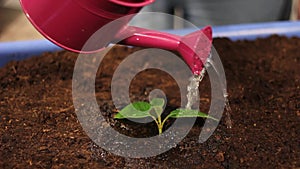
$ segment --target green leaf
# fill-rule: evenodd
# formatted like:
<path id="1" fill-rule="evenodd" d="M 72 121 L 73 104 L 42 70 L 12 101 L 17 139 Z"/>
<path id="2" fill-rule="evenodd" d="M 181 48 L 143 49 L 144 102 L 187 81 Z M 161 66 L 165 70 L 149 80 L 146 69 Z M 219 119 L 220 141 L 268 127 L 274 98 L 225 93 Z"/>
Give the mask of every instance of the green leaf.
<path id="1" fill-rule="evenodd" d="M 150 104 L 154 107 L 161 107 L 162 108 L 164 106 L 165 102 L 165 100 L 161 98 L 153 98 L 150 102 Z"/>
<path id="2" fill-rule="evenodd" d="M 162 113 L 164 109 L 163 110 L 164 103 L 165 105 L 165 100 L 161 98 L 153 98 L 150 102 L 150 103 L 156 114 L 154 115 L 157 119 L 158 117 L 156 116 L 161 116 Z"/>
<path id="3" fill-rule="evenodd" d="M 116 119 L 133 118 L 140 118 L 149 117 L 150 115 L 151 105 L 149 103 L 145 102 L 135 102 L 133 103 L 132 103 L 123 108 L 123 109 L 113 117 Z"/>
<path id="4" fill-rule="evenodd" d="M 196 117 L 209 118 L 217 121 L 217 119 L 215 119 L 215 118 L 204 113 L 196 110 L 184 109 L 177 109 L 175 110 L 170 113 L 170 117 L 172 118 L 176 118 L 191 117 Z"/>

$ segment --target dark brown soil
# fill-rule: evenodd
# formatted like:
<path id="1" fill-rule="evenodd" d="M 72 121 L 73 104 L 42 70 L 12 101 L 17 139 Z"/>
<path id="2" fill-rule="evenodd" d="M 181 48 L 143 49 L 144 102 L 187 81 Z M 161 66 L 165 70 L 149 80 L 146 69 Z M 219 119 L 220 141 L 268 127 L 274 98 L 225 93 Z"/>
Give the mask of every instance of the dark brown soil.
<path id="1" fill-rule="evenodd" d="M 203 144 L 198 143 L 198 139 L 204 120 L 199 118 L 187 137 L 174 148 L 158 156 L 144 159 L 133 159 L 116 156 L 96 146 L 85 133 L 76 117 L 72 101 L 72 80 L 73 68 L 78 54 L 66 52 L 50 53 L 19 62 L 12 62 L 0 69 L 0 136 L 0 168 L 162 168 L 300 168 L 300 76 L 299 72 L 300 62 L 300 39 L 274 36 L 266 39 L 259 39 L 255 41 L 243 41 L 233 42 L 227 39 L 214 39 L 214 45 L 222 60 L 227 78 L 229 97 L 232 112 L 231 116 L 234 124 L 232 129 L 226 128 L 223 117 L 218 127 L 212 136 Z M 110 85 L 113 72 L 121 61 L 130 53 L 135 52 L 137 48 L 118 47 L 110 51 L 109 56 L 106 56 L 99 70 L 96 85 L 98 103 L 111 125 L 124 134 L 139 137 L 156 135 L 157 131 L 154 123 L 143 125 L 124 120 L 122 121 L 111 119 L 116 112 L 111 100 Z M 168 110 L 178 107 L 180 102 L 178 87 L 174 80 L 166 73 L 156 70 L 147 70 L 140 73 L 131 83 L 130 92 L 132 100 L 145 100 L 152 89 L 159 88 L 165 92 L 168 97 Z M 210 87 L 209 80 L 207 76 L 201 84 L 201 110 L 207 112 L 210 102 Z M 167 125 L 171 125 L 171 119 Z"/>

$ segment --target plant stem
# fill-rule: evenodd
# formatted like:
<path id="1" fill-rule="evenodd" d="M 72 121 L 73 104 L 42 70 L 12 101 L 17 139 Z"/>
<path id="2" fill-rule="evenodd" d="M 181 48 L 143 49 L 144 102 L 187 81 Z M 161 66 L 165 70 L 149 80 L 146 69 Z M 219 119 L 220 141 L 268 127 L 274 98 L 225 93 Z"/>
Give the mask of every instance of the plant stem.
<path id="1" fill-rule="evenodd" d="M 155 122 L 156 122 L 157 126 L 159 126 L 160 125 L 156 119 L 156 117 L 151 115 L 150 115 Z"/>
<path id="2" fill-rule="evenodd" d="M 163 126 L 165 125 L 163 124 L 167 121 L 166 120 L 172 115 L 170 114 L 166 117 L 165 118 L 161 124 Z"/>
<path id="3" fill-rule="evenodd" d="M 159 109 L 161 108 L 155 107 L 154 110 L 157 116 L 157 118 L 160 125 L 161 123 L 161 114 L 163 110 Z"/>
<path id="4" fill-rule="evenodd" d="M 162 132 L 163 127 L 168 118 L 172 115 L 170 114 L 162 121 L 164 122 L 159 121 L 158 124 L 159 122 L 158 126 L 159 134 L 163 133 Z"/>
<path id="5" fill-rule="evenodd" d="M 161 108 L 155 107 L 154 110 L 157 116 L 157 125 L 159 133 L 159 135 L 162 134 L 163 124 L 161 119 L 161 115 L 163 110 Z"/>
<path id="6" fill-rule="evenodd" d="M 163 126 L 159 125 L 158 127 L 159 135 L 163 133 L 162 132 Z"/>
<path id="7" fill-rule="evenodd" d="M 151 115 L 150 115 L 156 123 L 158 128 L 159 136 L 162 132 L 162 130 L 163 126 L 161 122 L 161 120 L 156 120 L 156 117 Z M 160 116 L 159 117 L 160 119 Z"/>

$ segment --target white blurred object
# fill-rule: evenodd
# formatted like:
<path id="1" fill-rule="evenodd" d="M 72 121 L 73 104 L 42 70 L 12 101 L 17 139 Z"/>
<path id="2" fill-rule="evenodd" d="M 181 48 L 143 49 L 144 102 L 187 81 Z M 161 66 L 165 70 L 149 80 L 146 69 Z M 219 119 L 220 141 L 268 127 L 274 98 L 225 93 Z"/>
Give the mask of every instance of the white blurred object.
<path id="1" fill-rule="evenodd" d="M 0 6 L 6 8 L 14 9 L 21 10 L 20 4 L 18 0 L 0 0 Z"/>
<path id="2" fill-rule="evenodd" d="M 300 3 L 299 5 L 299 0 L 293 0 L 293 5 L 292 6 L 290 20 L 298 20 L 298 16 L 299 18 L 298 14 L 298 10 Z"/>
<path id="3" fill-rule="evenodd" d="M 38 33 L 38 32 L 32 25 L 26 17 L 24 13 L 22 11 L 19 2 L 19 0 L 0 0 L 0 42 L 11 41 L 27 40 L 38 39 L 43 39 L 42 35 Z"/>

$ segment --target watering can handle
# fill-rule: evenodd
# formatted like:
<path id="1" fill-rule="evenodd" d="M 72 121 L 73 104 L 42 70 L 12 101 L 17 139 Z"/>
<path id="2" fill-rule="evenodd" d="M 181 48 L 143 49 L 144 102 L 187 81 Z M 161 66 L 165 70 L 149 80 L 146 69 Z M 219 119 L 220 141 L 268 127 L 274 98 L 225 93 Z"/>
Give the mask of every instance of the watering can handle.
<path id="1" fill-rule="evenodd" d="M 130 7 L 143 7 L 150 4 L 154 2 L 156 0 L 145 0 L 142 2 L 137 3 L 131 2 L 126 2 L 122 0 L 109 0 L 109 1 L 119 5 Z"/>

